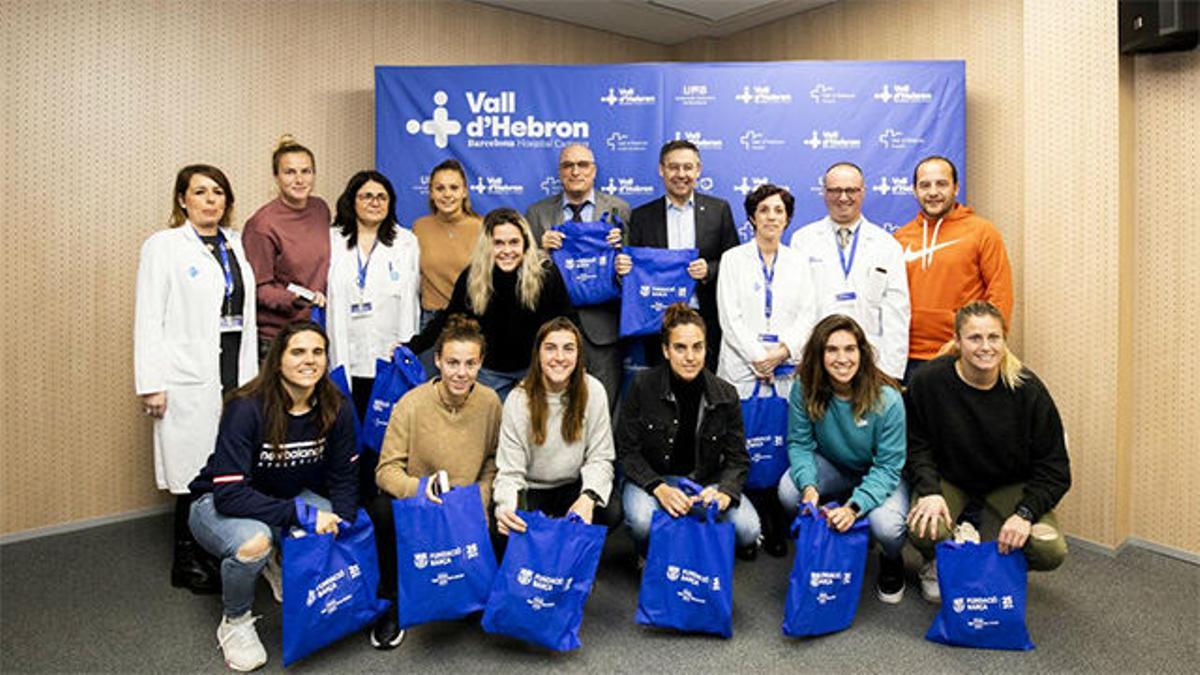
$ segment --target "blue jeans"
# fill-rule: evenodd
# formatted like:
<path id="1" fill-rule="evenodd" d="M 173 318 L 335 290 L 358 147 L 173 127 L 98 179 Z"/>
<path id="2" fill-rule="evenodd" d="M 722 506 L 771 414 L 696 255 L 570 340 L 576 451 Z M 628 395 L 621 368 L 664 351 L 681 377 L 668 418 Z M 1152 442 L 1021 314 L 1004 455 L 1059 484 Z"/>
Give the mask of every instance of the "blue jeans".
<path id="1" fill-rule="evenodd" d="M 639 549 L 643 551 L 649 536 L 654 511 L 661 510 L 661 506 L 656 498 L 632 482 L 626 480 L 622 493 L 622 503 L 624 510 L 625 522 Z M 736 545 L 741 548 L 756 544 L 761 532 L 761 526 L 758 514 L 750 500 L 743 496 L 736 505 L 732 504 L 720 515 L 719 520 L 731 522 L 734 526 Z M 665 476 L 664 481 L 673 486 L 677 486 L 680 476 Z"/>
<path id="2" fill-rule="evenodd" d="M 255 560 L 242 560 L 236 555 L 239 549 L 260 534 L 269 538 L 274 546 L 278 546 L 281 534 L 280 528 L 270 526 L 257 519 L 225 516 L 216 511 L 212 493 L 207 493 L 192 504 L 189 520 L 189 526 L 198 543 L 207 551 L 221 560 L 222 598 L 224 614 L 229 618 L 241 616 L 252 609 L 255 581 L 267 562 L 267 554 Z M 305 489 L 299 496 L 307 503 L 321 510 L 332 511 L 330 500 Z"/>
<path id="3" fill-rule="evenodd" d="M 477 381 L 495 391 L 503 403 L 513 388 L 528 372 L 527 368 L 516 371 L 508 372 L 498 371 L 482 367 L 478 372 Z"/>
<path id="4" fill-rule="evenodd" d="M 906 518 L 909 505 L 909 490 L 902 477 L 897 487 L 890 496 L 866 515 L 872 535 L 880 544 L 886 558 L 893 559 L 899 558 L 907 536 Z M 823 500 L 838 494 L 849 495 L 861 480 L 863 476 L 845 472 L 818 453 L 813 453 L 817 471 L 817 483 L 815 487 Z M 791 477 L 790 472 L 785 472 L 778 485 L 778 496 L 790 518 L 794 518 L 799 509 L 801 494 Z"/>

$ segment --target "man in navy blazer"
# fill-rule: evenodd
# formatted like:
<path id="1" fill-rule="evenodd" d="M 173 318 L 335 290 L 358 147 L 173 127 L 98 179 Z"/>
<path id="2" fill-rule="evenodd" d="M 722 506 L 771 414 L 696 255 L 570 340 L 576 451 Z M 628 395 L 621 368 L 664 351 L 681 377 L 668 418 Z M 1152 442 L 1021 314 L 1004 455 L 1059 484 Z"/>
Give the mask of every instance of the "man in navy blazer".
<path id="1" fill-rule="evenodd" d="M 615 247 L 620 247 L 623 236 L 620 227 L 630 220 L 630 207 L 624 200 L 594 189 L 597 168 L 592 150 L 581 144 L 571 144 L 561 150 L 558 169 L 563 190 L 531 205 L 525 215 L 535 239 L 548 251 L 561 248 L 564 235 L 553 228 L 568 220 L 578 220 L 590 222 L 602 221 L 612 223 L 608 241 Z M 577 308 L 583 335 L 588 371 L 604 385 L 608 396 L 610 412 L 614 410 L 622 374 L 622 355 L 619 343 L 619 300 L 608 303 Z"/>
<path id="2" fill-rule="evenodd" d="M 696 303 L 707 328 L 707 366 L 715 372 L 721 337 L 716 301 L 716 285 L 720 258 L 725 251 L 740 244 L 729 204 L 725 200 L 694 192 L 702 167 L 698 148 L 689 141 L 680 139 L 667 142 L 660 150 L 659 169 L 667 195 L 635 208 L 630 217 L 626 243 L 631 246 L 678 249 L 697 248 L 700 256 L 689 265 L 689 274 L 697 280 Z M 645 357 L 650 365 L 659 363 L 663 357 L 655 339 L 647 340 Z M 616 264 L 617 273 L 626 275 L 633 266 L 628 255 L 619 255 Z"/>

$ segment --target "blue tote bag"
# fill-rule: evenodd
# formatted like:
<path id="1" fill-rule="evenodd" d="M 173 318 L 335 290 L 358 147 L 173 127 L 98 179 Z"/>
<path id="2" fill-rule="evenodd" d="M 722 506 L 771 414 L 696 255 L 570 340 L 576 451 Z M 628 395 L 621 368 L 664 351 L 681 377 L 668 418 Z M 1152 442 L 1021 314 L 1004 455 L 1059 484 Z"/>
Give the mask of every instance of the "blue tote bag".
<path id="1" fill-rule="evenodd" d="M 484 608 L 497 571 L 497 564 L 490 541 L 478 484 L 455 488 L 441 495 L 442 505 L 429 501 L 425 495 L 426 478 L 421 478 L 416 497 L 393 501 L 397 550 L 397 607 L 400 627 L 405 628 L 433 621 L 457 619 Z"/>
<path id="2" fill-rule="evenodd" d="M 315 535 L 317 509 L 302 502 L 298 502 L 301 523 L 308 536 L 297 537 L 285 536 L 282 543 L 283 600 L 282 607 L 283 635 L 283 663 L 287 666 L 374 623 L 390 604 L 387 600 L 378 599 L 379 569 L 373 525 L 365 510 L 359 508 L 354 523 L 342 523 L 337 534 Z"/>
<path id="3" fill-rule="evenodd" d="M 746 446 L 751 462 L 745 486 L 749 490 L 775 489 L 789 466 L 786 443 L 788 416 L 788 400 L 780 396 L 772 384 L 770 396 L 760 396 L 762 381 L 758 380 L 750 397 L 741 402 L 745 431 Z"/>
<path id="4" fill-rule="evenodd" d="M 734 529 L 732 523 L 717 521 L 718 509 L 714 501 L 708 508 L 693 509 L 693 513 L 675 519 L 663 510 L 656 510 L 652 518 L 648 551 L 638 599 L 636 624 L 670 628 L 685 632 L 708 633 L 728 638 L 732 636 L 732 588 Z M 692 481 L 683 481 L 680 486 L 694 494 L 701 490 Z M 702 516 L 693 515 L 702 510 Z"/>
<path id="5" fill-rule="evenodd" d="M 1004 554 L 999 553 L 995 540 L 981 544 L 946 542 L 937 545 L 936 558 L 939 584 L 942 600 L 941 608 L 925 637 L 931 641 L 949 645 L 992 649 L 1029 650 L 1035 649 L 1026 627 L 1027 560 L 1020 551 Z"/>
<path id="6" fill-rule="evenodd" d="M 621 338 L 656 334 L 661 330 L 662 320 L 666 307 L 677 302 L 687 302 L 693 295 L 696 283 L 687 272 L 688 265 L 700 255 L 697 249 L 666 249 L 642 247 L 628 247 L 623 250 L 633 259 L 633 269 L 623 278 L 619 334 Z"/>
<path id="7" fill-rule="evenodd" d="M 815 510 L 811 504 L 805 504 L 793 523 L 791 532 L 796 541 L 796 552 L 785 604 L 785 618 L 782 626 L 783 634 L 794 637 L 822 635 L 843 630 L 851 625 L 856 614 L 862 586 L 869 538 L 867 519 L 859 519 L 843 534 L 829 527 L 824 512 Z M 836 508 L 837 503 L 830 503 L 827 508 Z"/>
<path id="8" fill-rule="evenodd" d="M 551 518 L 539 512 L 517 511 L 529 527 L 525 533 L 511 533 L 502 564 L 492 587 L 482 621 L 485 632 L 505 635 L 557 651 L 573 650 L 580 647 L 579 632 L 586 600 L 590 594 L 604 544 L 607 528 L 599 525 L 589 525 L 573 512 L 565 518 Z"/>
<path id="9" fill-rule="evenodd" d="M 562 247 L 551 252 L 551 257 L 560 272 L 573 305 L 578 307 L 605 303 L 620 297 L 614 266 L 616 250 L 605 240 L 612 226 L 605 222 L 578 222 L 568 221 L 555 228 L 564 234 Z"/>
<path id="10" fill-rule="evenodd" d="M 394 404 L 407 392 L 425 381 L 425 372 L 416 355 L 406 347 L 400 346 L 395 349 L 391 359 L 376 359 L 376 374 L 365 418 L 362 422 L 362 446 L 379 453 Z"/>

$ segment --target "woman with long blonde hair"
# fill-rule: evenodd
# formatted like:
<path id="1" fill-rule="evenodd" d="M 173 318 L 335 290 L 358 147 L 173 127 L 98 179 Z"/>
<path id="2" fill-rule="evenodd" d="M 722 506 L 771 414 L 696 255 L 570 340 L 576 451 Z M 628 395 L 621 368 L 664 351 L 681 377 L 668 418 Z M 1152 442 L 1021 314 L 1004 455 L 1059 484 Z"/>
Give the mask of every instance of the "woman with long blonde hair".
<path id="1" fill-rule="evenodd" d="M 448 306 L 408 345 L 417 354 L 430 347 L 442 329 L 447 315 L 461 313 L 478 320 L 489 345 L 489 349 L 479 376 L 479 381 L 495 390 L 502 400 L 525 375 L 529 365 L 527 359 L 540 326 L 551 319 L 562 316 L 576 320 L 563 280 L 557 269 L 537 246 L 528 224 L 518 211 L 510 208 L 499 208 L 487 214 L 469 264 L 457 280 Z"/>

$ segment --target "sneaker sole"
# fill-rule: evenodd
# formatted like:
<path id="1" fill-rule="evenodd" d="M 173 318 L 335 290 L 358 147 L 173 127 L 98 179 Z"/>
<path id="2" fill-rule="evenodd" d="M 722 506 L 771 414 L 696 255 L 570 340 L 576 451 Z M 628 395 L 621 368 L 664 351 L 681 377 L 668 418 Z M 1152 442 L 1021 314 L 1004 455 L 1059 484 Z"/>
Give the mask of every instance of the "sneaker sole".
<path id="1" fill-rule="evenodd" d="M 403 641 L 406 635 L 406 630 L 402 628 L 393 640 L 386 643 L 379 642 L 373 632 L 370 637 L 370 642 L 373 648 L 380 650 L 389 650 L 398 647 Z"/>
<path id="2" fill-rule="evenodd" d="M 226 660 L 225 662 L 227 667 L 232 670 L 239 672 L 251 672 L 260 668 L 266 664 L 266 660 L 256 665 L 245 667 L 238 665 Z"/>
<path id="3" fill-rule="evenodd" d="M 888 593 L 877 587 L 877 598 L 883 603 L 895 605 L 901 602 L 905 593 L 905 588 L 901 587 L 898 591 L 892 593 Z"/>

